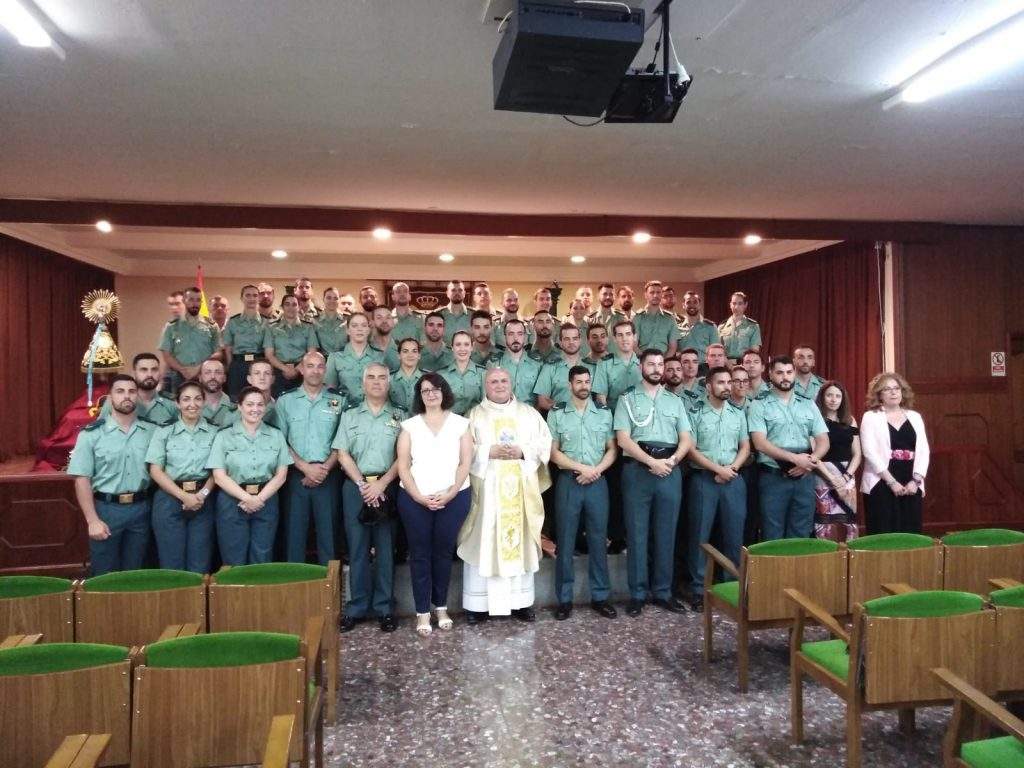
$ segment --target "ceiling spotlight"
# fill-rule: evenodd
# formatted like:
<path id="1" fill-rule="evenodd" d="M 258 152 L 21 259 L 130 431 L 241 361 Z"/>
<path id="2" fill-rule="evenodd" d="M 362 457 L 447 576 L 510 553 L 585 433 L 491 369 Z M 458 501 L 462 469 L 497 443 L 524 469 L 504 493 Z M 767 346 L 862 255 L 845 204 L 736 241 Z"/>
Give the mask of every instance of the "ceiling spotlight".
<path id="1" fill-rule="evenodd" d="M 455 258 L 453 254 L 448 252 L 440 254 L 438 258 L 441 262 L 448 263 L 452 262 Z"/>
<path id="2" fill-rule="evenodd" d="M 107 220 L 98 220 L 95 224 L 96 229 L 105 234 L 112 232 L 113 228 L 111 223 Z"/>
<path id="3" fill-rule="evenodd" d="M 287 258 L 288 254 L 287 250 L 280 249 L 276 249 L 271 252 L 271 256 L 276 259 L 282 259 Z"/>
<path id="4" fill-rule="evenodd" d="M 743 241 L 745 245 L 750 246 L 759 245 L 762 241 L 762 236 L 755 234 L 749 234 L 744 237 Z"/>
<path id="5" fill-rule="evenodd" d="M 1 0 L 0 5 L 0 25 L 6 28 L 18 41 L 21 45 L 26 47 L 45 48 L 51 45 L 52 40 L 40 23 L 16 0 Z"/>
<path id="6" fill-rule="evenodd" d="M 638 230 L 632 234 L 632 241 L 636 244 L 645 244 L 650 241 L 652 237 L 650 233 L 642 230 Z"/>
<path id="7" fill-rule="evenodd" d="M 374 238 L 382 241 L 390 239 L 392 236 L 392 232 L 389 228 L 383 227 L 378 227 L 373 230 L 372 234 Z"/>
<path id="8" fill-rule="evenodd" d="M 571 263 L 576 264 L 580 264 L 585 263 L 586 257 L 582 255 L 572 255 L 570 258 Z"/>

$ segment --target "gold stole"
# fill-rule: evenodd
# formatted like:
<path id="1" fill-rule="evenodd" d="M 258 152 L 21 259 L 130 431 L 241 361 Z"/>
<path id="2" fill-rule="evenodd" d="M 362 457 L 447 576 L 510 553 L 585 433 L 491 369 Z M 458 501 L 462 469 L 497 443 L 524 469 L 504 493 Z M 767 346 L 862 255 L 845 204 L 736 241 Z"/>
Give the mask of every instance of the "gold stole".
<path id="1" fill-rule="evenodd" d="M 498 495 L 496 513 L 497 518 L 498 554 L 499 561 L 507 563 L 522 563 L 523 557 L 524 510 L 522 480 L 522 469 L 520 461 L 497 461 L 496 466 L 496 486 Z M 495 444 L 510 443 L 516 442 L 516 419 L 512 417 L 494 417 L 492 421 Z"/>

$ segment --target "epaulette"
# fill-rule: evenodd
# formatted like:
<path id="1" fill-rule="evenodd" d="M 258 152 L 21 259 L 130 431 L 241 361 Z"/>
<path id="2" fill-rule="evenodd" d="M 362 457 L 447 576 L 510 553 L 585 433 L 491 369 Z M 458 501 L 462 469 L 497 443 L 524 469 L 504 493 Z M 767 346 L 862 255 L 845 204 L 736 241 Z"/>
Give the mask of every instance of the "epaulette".
<path id="1" fill-rule="evenodd" d="M 300 324 L 305 323 L 303 324 L 314 325 L 310 321 L 304 318 L 300 318 Z"/>
<path id="2" fill-rule="evenodd" d="M 103 418 L 98 418 L 93 422 L 84 427 L 83 427 L 82 431 L 91 431 L 97 429 L 105 423 L 106 419 L 105 417 L 101 417 Z"/>
<path id="3" fill-rule="evenodd" d="M 811 401 L 811 398 L 808 397 L 802 394 L 801 394 L 794 391 L 792 393 L 797 399 L 807 401 Z"/>
<path id="4" fill-rule="evenodd" d="M 606 410 L 611 411 L 610 407 L 606 404 L 595 401 L 593 401 L 597 409 L 602 410 Z"/>
<path id="5" fill-rule="evenodd" d="M 343 393 L 339 389 L 332 387 L 326 387 L 326 391 L 330 394 L 336 395 L 343 396 Z"/>
<path id="6" fill-rule="evenodd" d="M 234 426 L 234 424 L 229 424 L 218 427 L 217 432 L 220 432 L 230 428 Z M 217 426 L 211 423 L 213 422 L 207 422 L 212 424 L 210 425 L 213 426 Z M 271 425 L 266 425 L 269 426 Z"/>
<path id="7" fill-rule="evenodd" d="M 478 363 L 472 363 L 476 366 L 475 367 L 483 371 L 486 371 L 486 365 Z"/>
<path id="8" fill-rule="evenodd" d="M 355 408 L 361 404 L 361 402 L 355 402 L 351 403 L 347 403 L 344 409 L 345 413 L 346 412 Z"/>
<path id="9" fill-rule="evenodd" d="M 496 362 L 500 362 L 502 357 L 502 353 L 495 351 L 490 354 L 485 362 L 488 363 Z"/>
<path id="10" fill-rule="evenodd" d="M 136 423 L 141 427 L 146 430 L 152 429 L 156 429 L 156 425 L 151 422 L 145 420 L 141 418 L 136 418 Z"/>
<path id="11" fill-rule="evenodd" d="M 564 361 L 563 360 L 552 356 L 547 358 L 543 361 L 547 364 L 554 364 L 556 365 Z"/>
<path id="12" fill-rule="evenodd" d="M 232 315 L 231 315 L 229 319 L 231 319 L 238 318 L 242 316 L 242 313 L 237 313 Z"/>
<path id="13" fill-rule="evenodd" d="M 767 398 L 771 391 L 769 388 L 768 390 L 764 390 L 760 392 L 754 396 L 754 400 L 763 400 Z"/>
<path id="14" fill-rule="evenodd" d="M 627 394 L 632 392 L 635 391 L 636 387 L 635 385 L 632 385 L 626 389 L 623 393 L 623 394 Z"/>
<path id="15" fill-rule="evenodd" d="M 601 358 L 602 361 L 611 359 L 615 356 L 611 353 L 607 353 L 604 357 Z"/>
<path id="16" fill-rule="evenodd" d="M 552 408 L 552 410 L 564 410 L 567 404 L 567 403 L 563 401 L 564 402 L 559 402 L 554 404 Z"/>
<path id="17" fill-rule="evenodd" d="M 735 404 L 730 400 L 726 400 L 725 403 L 727 407 L 733 409 L 739 413 L 743 413 L 745 411 L 742 407 Z"/>
<path id="18" fill-rule="evenodd" d="M 704 318 L 701 322 L 704 324 L 710 325 L 711 326 L 717 328 L 717 324 L 710 320 L 706 318 Z"/>

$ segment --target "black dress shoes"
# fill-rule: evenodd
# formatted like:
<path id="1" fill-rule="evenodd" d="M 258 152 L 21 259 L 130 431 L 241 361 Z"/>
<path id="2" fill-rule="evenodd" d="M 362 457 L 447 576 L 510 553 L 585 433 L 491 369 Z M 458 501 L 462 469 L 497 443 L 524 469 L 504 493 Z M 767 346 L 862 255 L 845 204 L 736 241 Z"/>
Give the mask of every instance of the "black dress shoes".
<path id="1" fill-rule="evenodd" d="M 621 539 L 612 539 L 608 545 L 607 554 L 612 555 L 620 554 L 626 550 L 626 541 Z"/>
<path id="2" fill-rule="evenodd" d="M 611 604 L 606 601 L 593 601 L 591 604 L 591 608 L 600 615 L 605 618 L 614 619 L 617 617 L 617 611 Z"/>
<path id="3" fill-rule="evenodd" d="M 560 621 L 568 619 L 571 615 L 573 610 L 573 605 L 570 603 L 560 603 L 555 612 L 555 618 Z"/>
<path id="4" fill-rule="evenodd" d="M 688 601 L 688 605 L 691 611 L 698 613 L 703 612 L 704 608 L 704 601 L 702 595 L 692 595 Z"/>
<path id="5" fill-rule="evenodd" d="M 627 603 L 626 614 L 632 617 L 637 617 L 641 615 L 643 607 L 643 601 L 632 599 Z"/>
<path id="6" fill-rule="evenodd" d="M 686 613 L 686 607 L 684 603 L 674 596 L 672 596 L 666 599 L 662 598 L 656 598 L 651 602 L 655 605 L 669 612 L 680 614 Z"/>
<path id="7" fill-rule="evenodd" d="M 339 628 L 340 632 L 345 633 L 353 630 L 363 619 L 346 615 L 341 618 Z"/>
<path id="8" fill-rule="evenodd" d="M 512 611 L 513 617 L 520 621 L 524 622 L 531 623 L 536 621 L 536 613 L 533 607 L 526 607 L 518 609 Z"/>
<path id="9" fill-rule="evenodd" d="M 471 626 L 474 626 L 487 620 L 488 614 L 484 612 L 478 612 L 466 610 L 464 613 L 467 624 Z"/>
<path id="10" fill-rule="evenodd" d="M 397 628 L 397 623 L 393 615 L 387 614 L 379 618 L 380 631 L 387 633 L 394 632 Z"/>

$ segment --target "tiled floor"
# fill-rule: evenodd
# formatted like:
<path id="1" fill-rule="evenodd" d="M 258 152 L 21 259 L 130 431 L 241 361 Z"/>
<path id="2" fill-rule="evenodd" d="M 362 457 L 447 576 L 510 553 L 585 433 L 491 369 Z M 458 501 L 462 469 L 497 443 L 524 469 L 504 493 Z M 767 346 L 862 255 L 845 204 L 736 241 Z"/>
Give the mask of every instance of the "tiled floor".
<path id="1" fill-rule="evenodd" d="M 716 628 L 716 660 L 707 668 L 701 658 L 701 622 L 698 615 L 675 616 L 649 606 L 638 620 L 625 617 L 620 606 L 620 618 L 609 622 L 581 606 L 566 622 L 555 622 L 551 611 L 542 611 L 535 625 L 499 619 L 471 628 L 457 615 L 455 629 L 422 639 L 413 633 L 411 620 L 404 620 L 395 634 L 385 635 L 371 622 L 342 637 L 342 682 L 338 724 L 327 729 L 327 762 L 333 766 L 814 766 L 820 768 L 845 764 L 844 709 L 837 697 L 811 682 L 805 682 L 806 744 L 790 746 L 787 635 L 782 631 L 765 632 L 752 642 L 751 693 L 741 696 L 736 689 L 734 625 L 724 620 Z M 950 708 L 919 710 L 916 735 L 908 741 L 898 732 L 896 713 L 874 713 L 864 717 L 864 766 L 940 766 L 939 750 Z"/>

